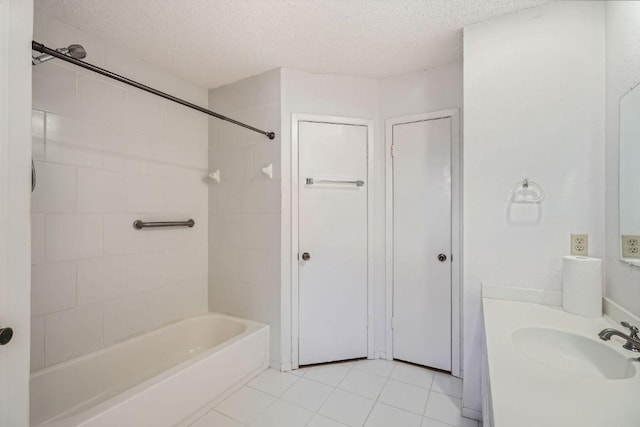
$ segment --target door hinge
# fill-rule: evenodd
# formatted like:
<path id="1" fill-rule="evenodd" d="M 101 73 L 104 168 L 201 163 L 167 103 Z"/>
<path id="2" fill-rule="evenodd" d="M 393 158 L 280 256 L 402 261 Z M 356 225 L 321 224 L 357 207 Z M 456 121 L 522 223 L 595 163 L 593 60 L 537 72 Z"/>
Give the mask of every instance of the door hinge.
<path id="1" fill-rule="evenodd" d="M 392 317 L 391 320 L 391 329 L 395 329 L 395 317 Z"/>
<path id="2" fill-rule="evenodd" d="M 394 157 L 395 155 L 395 148 L 394 150 L 395 144 L 391 144 L 391 156 Z"/>

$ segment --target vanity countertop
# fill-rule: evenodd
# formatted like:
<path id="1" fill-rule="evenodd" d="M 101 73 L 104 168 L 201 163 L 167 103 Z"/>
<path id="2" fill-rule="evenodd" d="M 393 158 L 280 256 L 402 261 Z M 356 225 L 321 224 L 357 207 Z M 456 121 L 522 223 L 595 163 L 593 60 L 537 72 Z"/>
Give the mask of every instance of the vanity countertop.
<path id="1" fill-rule="evenodd" d="M 600 340 L 597 335 L 603 328 L 614 328 L 627 333 L 625 329 L 606 317 L 591 319 L 568 314 L 560 308 L 528 303 L 483 298 L 483 314 L 484 318 L 488 373 L 490 385 L 494 427 L 588 427 L 640 427 L 640 362 L 634 360 L 640 355 L 622 348 L 623 341 L 616 337 L 607 342 Z M 635 369 L 635 375 L 627 379 L 609 379 L 596 371 L 587 374 L 579 370 L 571 371 L 572 360 L 566 357 L 562 362 L 568 370 L 535 359 L 514 341 L 512 334 L 522 328 L 541 328 L 562 331 L 581 336 L 612 349 L 622 355 L 619 359 L 630 365 L 631 372 Z"/>

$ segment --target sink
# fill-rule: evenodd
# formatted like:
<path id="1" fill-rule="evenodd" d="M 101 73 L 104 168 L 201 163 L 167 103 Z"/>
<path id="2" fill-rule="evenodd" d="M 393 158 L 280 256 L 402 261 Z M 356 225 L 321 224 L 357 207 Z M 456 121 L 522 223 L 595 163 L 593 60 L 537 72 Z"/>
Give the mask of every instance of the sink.
<path id="1" fill-rule="evenodd" d="M 633 363 L 636 360 L 631 352 L 627 358 L 605 344 L 583 336 L 560 330 L 536 327 L 528 327 L 519 329 L 513 332 L 511 337 L 514 344 L 529 358 L 548 367 L 584 377 L 602 377 L 615 380 L 631 378 L 637 373 Z"/>

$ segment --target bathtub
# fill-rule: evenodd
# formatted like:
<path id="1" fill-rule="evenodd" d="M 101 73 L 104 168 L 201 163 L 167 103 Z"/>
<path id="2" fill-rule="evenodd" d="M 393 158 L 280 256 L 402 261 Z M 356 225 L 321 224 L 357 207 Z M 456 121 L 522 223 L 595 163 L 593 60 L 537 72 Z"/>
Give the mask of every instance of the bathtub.
<path id="1" fill-rule="evenodd" d="M 32 373 L 30 380 L 30 426 L 64 427 L 73 426 L 101 427 L 126 426 L 172 426 L 182 423 L 191 415 L 206 408 L 267 367 L 269 358 L 269 326 L 262 324 L 215 313 L 207 313 L 170 324 L 161 328 L 77 358 Z"/>

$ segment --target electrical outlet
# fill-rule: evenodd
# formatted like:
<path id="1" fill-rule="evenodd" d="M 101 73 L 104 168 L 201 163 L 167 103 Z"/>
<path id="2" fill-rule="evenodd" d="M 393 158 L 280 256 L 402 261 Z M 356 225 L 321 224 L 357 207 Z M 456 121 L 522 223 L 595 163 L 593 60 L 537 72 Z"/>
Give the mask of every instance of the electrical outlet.
<path id="1" fill-rule="evenodd" d="M 571 234 L 571 255 L 588 256 L 588 234 Z"/>
<path id="2" fill-rule="evenodd" d="M 640 258 L 640 235 L 621 235 L 622 245 L 622 256 L 625 258 Z"/>

